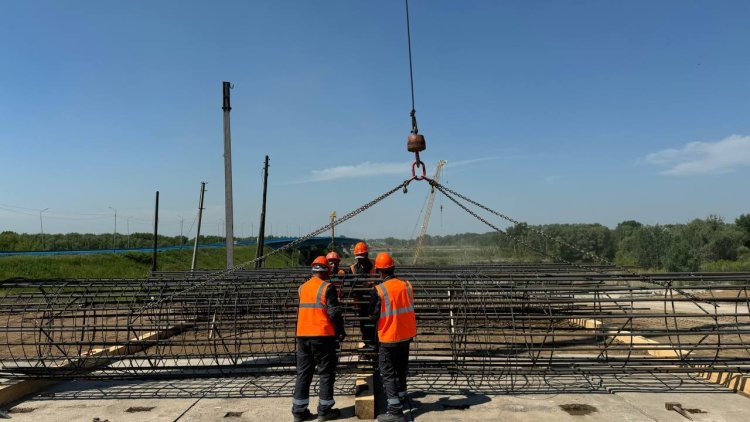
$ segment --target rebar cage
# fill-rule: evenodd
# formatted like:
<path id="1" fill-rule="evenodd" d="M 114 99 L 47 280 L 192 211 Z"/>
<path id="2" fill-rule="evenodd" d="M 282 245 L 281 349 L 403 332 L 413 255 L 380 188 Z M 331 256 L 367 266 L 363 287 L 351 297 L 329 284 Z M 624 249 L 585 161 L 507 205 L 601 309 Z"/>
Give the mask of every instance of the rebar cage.
<path id="1" fill-rule="evenodd" d="M 419 332 L 412 345 L 410 374 L 426 380 L 425 389 L 457 384 L 479 391 L 506 389 L 509 381 L 527 377 L 612 376 L 663 373 L 697 374 L 711 371 L 747 373 L 750 368 L 750 273 L 649 274 L 647 278 L 660 284 L 642 282 L 643 278 L 601 264 L 589 272 L 563 264 L 522 264 L 398 268 L 397 275 L 413 283 Z M 15 280 L 3 282 L 0 313 L 4 326 L 0 331 L 0 370 L 5 377 L 120 379 L 242 377 L 278 380 L 281 390 L 290 389 L 295 370 L 295 331 L 298 287 L 310 276 L 307 268 L 238 271 L 204 285 L 204 273 L 157 273 L 149 279 Z M 370 289 L 361 287 L 364 279 L 351 277 L 343 280 L 342 300 L 349 338 L 341 345 L 338 370 L 343 379 L 372 365 L 372 358 L 359 350 L 360 335 L 357 309 Z"/>

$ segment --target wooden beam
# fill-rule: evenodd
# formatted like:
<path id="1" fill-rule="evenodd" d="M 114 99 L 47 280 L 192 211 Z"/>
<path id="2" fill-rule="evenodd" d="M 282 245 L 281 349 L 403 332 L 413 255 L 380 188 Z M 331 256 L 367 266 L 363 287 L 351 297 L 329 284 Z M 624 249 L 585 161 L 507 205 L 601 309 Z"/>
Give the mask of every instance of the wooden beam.
<path id="1" fill-rule="evenodd" d="M 376 411 L 373 374 L 359 374 L 356 379 L 355 384 L 355 415 L 360 419 L 366 419 L 371 420 L 376 418 Z"/>
<path id="2" fill-rule="evenodd" d="M 588 329 L 602 330 L 602 334 L 607 335 L 609 339 L 622 343 L 636 345 L 646 345 L 645 351 L 654 357 L 675 358 L 679 358 L 689 355 L 687 351 L 673 348 L 669 345 L 662 344 L 657 341 L 641 336 L 634 336 L 627 331 L 607 330 L 602 321 L 591 319 L 568 319 L 569 323 Z M 698 375 L 715 384 L 719 384 L 733 391 L 741 394 L 750 398 L 750 374 L 729 372 L 705 371 L 707 372 L 700 372 Z M 634 347 L 634 350 L 645 350 L 641 347 Z M 711 367 L 705 367 L 707 370 Z"/>
<path id="3" fill-rule="evenodd" d="M 675 349 L 669 345 L 662 344 L 657 341 L 638 335 L 634 335 L 628 331 L 608 328 L 601 320 L 587 319 L 568 319 L 569 322 L 587 329 L 598 330 L 609 339 L 615 341 L 625 344 L 631 344 L 636 351 L 644 351 L 651 356 L 665 358 L 679 358 L 688 354 L 688 352 L 684 350 Z"/>
<path id="4" fill-rule="evenodd" d="M 157 344 L 158 340 L 169 338 L 180 333 L 190 325 L 184 324 L 179 324 L 162 330 L 149 332 L 132 338 L 124 344 L 98 349 L 92 349 L 82 354 L 80 358 L 69 360 L 55 366 L 60 369 L 70 368 L 83 369 L 89 371 L 106 366 L 124 356 L 139 352 Z M 66 379 L 48 379 L 30 379 L 22 380 L 0 388 L 0 406 L 5 406 L 17 402 L 26 397 L 38 393 L 44 389 L 64 381 Z"/>

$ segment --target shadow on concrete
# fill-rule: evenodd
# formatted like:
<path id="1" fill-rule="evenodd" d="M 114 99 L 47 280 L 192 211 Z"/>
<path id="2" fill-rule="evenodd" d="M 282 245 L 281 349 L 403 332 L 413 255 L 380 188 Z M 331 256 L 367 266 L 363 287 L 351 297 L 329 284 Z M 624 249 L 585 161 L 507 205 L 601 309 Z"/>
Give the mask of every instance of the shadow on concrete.
<path id="1" fill-rule="evenodd" d="M 490 402 L 492 398 L 483 394 L 478 394 L 468 390 L 463 390 L 459 393 L 465 397 L 461 398 L 440 397 L 437 402 L 425 403 L 418 400 L 426 396 L 424 392 L 411 393 L 406 404 L 407 412 L 404 413 L 409 419 L 414 420 L 420 416 L 432 412 L 439 412 L 453 410 L 466 410 L 473 406 Z"/>
<path id="2" fill-rule="evenodd" d="M 351 405 L 346 407 L 340 408 L 339 409 L 341 413 L 341 419 L 351 418 L 355 417 L 355 409 L 354 405 Z"/>

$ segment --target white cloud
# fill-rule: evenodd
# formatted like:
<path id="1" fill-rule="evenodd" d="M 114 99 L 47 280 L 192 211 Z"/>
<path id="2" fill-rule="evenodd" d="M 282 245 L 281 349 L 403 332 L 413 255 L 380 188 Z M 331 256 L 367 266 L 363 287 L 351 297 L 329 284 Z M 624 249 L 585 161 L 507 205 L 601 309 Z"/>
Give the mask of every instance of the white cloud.
<path id="1" fill-rule="evenodd" d="M 716 142 L 690 142 L 680 149 L 667 149 L 649 154 L 643 160 L 650 164 L 668 167 L 662 174 L 673 175 L 677 176 L 707 174 L 719 174 L 731 172 L 738 168 L 750 166 L 750 136 L 733 135 Z"/>
<path id="2" fill-rule="evenodd" d="M 406 162 L 398 163 L 372 163 L 368 161 L 355 165 L 339 166 L 326 168 L 318 170 L 312 170 L 310 177 L 302 182 L 330 181 L 330 180 L 360 177 L 366 177 L 379 175 L 398 174 L 407 174 L 410 170 L 410 163 Z"/>
<path id="3" fill-rule="evenodd" d="M 318 170 L 312 170 L 309 176 L 305 179 L 292 182 L 292 184 L 314 182 L 363 177 L 367 177 L 385 175 L 403 175 L 405 178 L 411 175 L 411 162 L 374 163 L 367 161 L 360 164 L 330 167 Z M 447 166 L 451 168 L 456 168 L 471 165 L 479 162 L 498 159 L 500 157 L 483 157 L 452 162 L 448 162 Z M 427 166 L 428 172 L 434 171 L 435 163 L 427 162 Z"/>

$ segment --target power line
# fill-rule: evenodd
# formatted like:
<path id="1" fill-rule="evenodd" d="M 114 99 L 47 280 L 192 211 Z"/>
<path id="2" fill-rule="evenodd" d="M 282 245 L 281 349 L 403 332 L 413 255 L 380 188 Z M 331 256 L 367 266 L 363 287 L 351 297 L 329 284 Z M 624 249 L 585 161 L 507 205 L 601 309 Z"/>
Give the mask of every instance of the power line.
<path id="1" fill-rule="evenodd" d="M 105 216 L 109 217 L 110 213 L 94 212 L 70 211 L 70 212 L 54 210 L 49 212 L 51 213 L 63 215 L 84 215 L 101 216 Z M 7 204 L 0 203 L 0 207 L 20 209 L 23 210 L 34 211 L 38 213 L 42 208 L 36 208 L 24 207 L 15 205 Z"/>

